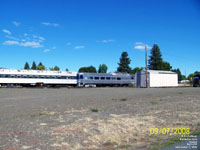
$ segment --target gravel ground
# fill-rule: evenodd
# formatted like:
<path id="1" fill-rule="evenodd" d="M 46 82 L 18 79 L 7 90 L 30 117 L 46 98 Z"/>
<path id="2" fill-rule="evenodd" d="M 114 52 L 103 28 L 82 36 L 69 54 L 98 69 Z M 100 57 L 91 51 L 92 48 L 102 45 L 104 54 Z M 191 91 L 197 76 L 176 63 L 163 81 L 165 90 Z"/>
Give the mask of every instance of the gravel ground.
<path id="1" fill-rule="evenodd" d="M 161 144 L 169 138 L 176 135 L 150 135 L 149 128 L 190 128 L 191 132 L 200 131 L 200 88 L 152 88 L 148 89 L 128 88 L 63 88 L 57 89 L 11 88 L 0 88 L 0 149 L 3 150 L 66 150 L 113 150 L 117 149 L 140 150 L 147 150 L 157 145 Z"/>

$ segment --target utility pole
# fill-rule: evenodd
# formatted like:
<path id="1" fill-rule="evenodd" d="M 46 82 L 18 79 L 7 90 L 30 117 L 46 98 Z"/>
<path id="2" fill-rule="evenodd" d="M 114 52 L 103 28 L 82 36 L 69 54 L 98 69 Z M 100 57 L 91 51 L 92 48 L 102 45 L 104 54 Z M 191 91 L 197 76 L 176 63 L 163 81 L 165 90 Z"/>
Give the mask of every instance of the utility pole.
<path id="1" fill-rule="evenodd" d="M 148 77 L 147 66 L 147 46 L 145 44 L 145 68 L 146 82 L 146 88 L 148 88 L 148 80 L 147 82 Z"/>

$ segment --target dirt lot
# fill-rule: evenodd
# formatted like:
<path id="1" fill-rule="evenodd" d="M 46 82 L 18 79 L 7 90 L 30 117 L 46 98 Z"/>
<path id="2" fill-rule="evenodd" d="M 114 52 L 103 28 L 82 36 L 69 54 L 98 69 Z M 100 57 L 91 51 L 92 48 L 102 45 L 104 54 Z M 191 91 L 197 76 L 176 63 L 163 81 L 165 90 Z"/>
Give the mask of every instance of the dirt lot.
<path id="1" fill-rule="evenodd" d="M 13 88 L 8 89 L 0 88 L 0 149 L 5 150 L 21 150 L 25 149 L 38 150 L 84 150 L 88 149 L 95 150 L 109 150 L 116 149 L 145 150 L 153 147 L 161 143 L 173 135 L 150 135 L 149 128 L 190 128 L 192 132 L 200 129 L 200 88 L 157 88 L 147 89 L 125 88 L 92 88 L 70 89 L 66 88 L 58 89 L 34 89 L 22 88 L 17 89 Z"/>

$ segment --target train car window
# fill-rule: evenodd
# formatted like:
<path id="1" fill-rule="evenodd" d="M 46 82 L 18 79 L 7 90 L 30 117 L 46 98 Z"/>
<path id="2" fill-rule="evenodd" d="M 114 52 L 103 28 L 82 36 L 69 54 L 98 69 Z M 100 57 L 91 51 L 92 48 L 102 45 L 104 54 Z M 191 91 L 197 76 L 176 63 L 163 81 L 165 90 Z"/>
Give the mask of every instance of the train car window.
<path id="1" fill-rule="evenodd" d="M 14 75 L 10 75 L 11 78 L 14 78 Z"/>
<path id="2" fill-rule="evenodd" d="M 112 80 L 115 80 L 117 78 L 112 77 Z"/>
<path id="3" fill-rule="evenodd" d="M 70 79 L 77 79 L 76 76 L 70 76 Z"/>
<path id="4" fill-rule="evenodd" d="M 61 76 L 61 79 L 66 79 L 66 76 Z"/>
<path id="5" fill-rule="evenodd" d="M 80 75 L 80 79 L 83 79 L 83 75 Z"/>
<path id="6" fill-rule="evenodd" d="M 121 80 L 121 78 L 117 78 L 117 80 Z"/>
<path id="7" fill-rule="evenodd" d="M 83 78 L 87 80 L 89 78 L 87 77 Z"/>
<path id="8" fill-rule="evenodd" d="M 110 80 L 110 77 L 106 77 L 106 80 Z"/>
<path id="9" fill-rule="evenodd" d="M 90 77 L 91 80 L 93 80 L 93 77 Z"/>
<path id="10" fill-rule="evenodd" d="M 95 80 L 99 80 L 99 77 L 95 77 Z"/>
<path id="11" fill-rule="evenodd" d="M 101 80 L 105 80 L 105 77 L 101 77 Z"/>

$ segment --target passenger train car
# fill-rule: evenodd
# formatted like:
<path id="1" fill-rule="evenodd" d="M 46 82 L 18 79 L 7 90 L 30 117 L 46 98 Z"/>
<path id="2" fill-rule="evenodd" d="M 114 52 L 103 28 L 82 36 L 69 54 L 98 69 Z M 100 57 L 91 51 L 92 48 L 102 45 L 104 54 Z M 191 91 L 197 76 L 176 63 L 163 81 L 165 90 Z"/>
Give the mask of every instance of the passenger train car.
<path id="1" fill-rule="evenodd" d="M 135 81 L 135 76 L 133 75 L 128 74 L 108 73 L 82 73 L 63 71 L 54 71 L 26 70 L 20 70 L 4 69 L 0 69 L 0 86 L 12 87 L 13 86 L 50 86 L 54 87 L 67 86 L 90 87 L 103 86 L 127 86 L 133 84 Z"/>
<path id="2" fill-rule="evenodd" d="M 193 87 L 200 87 L 200 75 L 195 75 L 193 78 Z"/>
<path id="3" fill-rule="evenodd" d="M 68 85 L 77 85 L 77 73 L 75 72 L 70 72 L 52 71 L 48 71 L 30 70 L 16 70 L 4 69 L 0 69 L 0 85 L 3 86 L 16 86 L 14 85 L 28 86 L 32 85 L 33 86 L 41 86 L 45 85 L 56 86 L 61 85 L 59 86 Z"/>
<path id="4" fill-rule="evenodd" d="M 110 73 L 109 74 L 105 73 L 78 73 L 78 85 L 79 87 L 88 86 L 94 87 L 99 86 L 125 86 L 132 85 L 135 81 L 135 76 L 133 75 L 128 74 Z"/>

